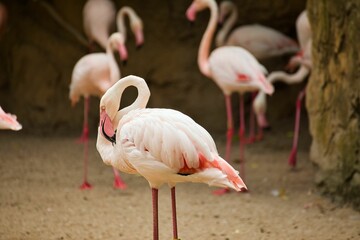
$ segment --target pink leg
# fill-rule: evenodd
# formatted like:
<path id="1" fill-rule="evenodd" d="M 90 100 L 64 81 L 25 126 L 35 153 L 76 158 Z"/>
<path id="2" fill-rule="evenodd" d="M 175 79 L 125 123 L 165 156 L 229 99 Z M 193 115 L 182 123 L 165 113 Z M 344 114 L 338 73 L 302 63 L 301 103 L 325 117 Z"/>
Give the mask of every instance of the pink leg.
<path id="1" fill-rule="evenodd" d="M 152 192 L 153 210 L 153 240 L 159 240 L 159 234 L 158 217 L 158 189 L 152 188 Z"/>
<path id="2" fill-rule="evenodd" d="M 121 178 L 117 170 L 113 167 L 114 179 L 114 185 L 113 185 L 115 189 L 119 189 L 123 190 L 127 188 L 127 186 L 123 180 Z"/>
<path id="3" fill-rule="evenodd" d="M 226 106 L 227 116 L 227 134 L 226 147 L 225 160 L 229 162 L 230 160 L 231 149 L 233 133 L 234 132 L 233 127 L 233 120 L 231 102 L 231 96 L 229 95 L 225 95 Z M 224 189 L 220 189 L 213 191 L 214 196 L 215 195 L 222 195 L 226 193 L 230 192 L 230 190 L 226 188 L 222 188 Z"/>
<path id="4" fill-rule="evenodd" d="M 172 187 L 171 190 L 172 207 L 172 211 L 173 227 L 173 239 L 176 240 L 178 239 L 177 222 L 176 204 L 176 198 L 175 191 L 175 187 Z"/>
<path id="5" fill-rule="evenodd" d="M 239 131 L 240 147 L 240 175 L 244 180 L 245 178 L 245 165 L 244 148 L 244 143 L 243 141 L 245 133 L 245 125 L 244 106 L 244 99 L 243 95 L 240 95 L 240 127 Z"/>
<path id="6" fill-rule="evenodd" d="M 297 99 L 296 108 L 296 112 L 295 125 L 293 143 L 292 150 L 289 157 L 288 162 L 289 165 L 293 168 L 297 167 L 296 166 L 296 160 L 298 141 L 300 125 L 300 124 L 301 104 L 302 100 L 305 95 L 306 91 L 306 89 L 303 89 L 299 94 Z"/>
<path id="7" fill-rule="evenodd" d="M 83 130 L 82 134 L 78 140 L 76 141 L 79 143 L 86 143 L 88 141 L 89 137 L 88 119 L 89 107 L 90 102 L 90 98 L 89 97 L 85 97 L 87 98 L 84 98 L 84 115 Z"/>
<path id="8" fill-rule="evenodd" d="M 84 124 L 82 137 L 80 138 L 82 143 L 84 143 L 84 177 L 82 185 L 81 184 L 80 189 L 84 190 L 87 189 L 91 189 L 92 187 L 92 185 L 87 181 L 88 169 L 88 125 L 88 117 L 89 103 L 89 99 L 88 97 L 84 99 Z"/>
<path id="9" fill-rule="evenodd" d="M 232 111 L 231 100 L 231 96 L 225 96 L 226 105 L 227 117 L 227 133 L 226 150 L 225 157 L 226 161 L 230 162 L 231 147 L 232 143 L 233 131 L 234 133 L 233 126 L 233 120 Z"/>
<path id="10" fill-rule="evenodd" d="M 249 137 L 246 141 L 246 143 L 254 143 L 256 139 L 255 134 L 255 114 L 252 106 L 250 109 L 249 127 L 250 129 L 249 133 Z M 251 96 L 252 102 L 253 102 L 257 94 L 257 92 L 253 92 Z"/>

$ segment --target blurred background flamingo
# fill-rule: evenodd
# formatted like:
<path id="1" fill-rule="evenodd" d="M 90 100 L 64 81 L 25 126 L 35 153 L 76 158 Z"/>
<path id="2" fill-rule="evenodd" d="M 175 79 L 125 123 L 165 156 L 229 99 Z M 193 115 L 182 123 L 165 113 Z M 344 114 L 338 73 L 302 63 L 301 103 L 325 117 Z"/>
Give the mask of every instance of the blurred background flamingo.
<path id="1" fill-rule="evenodd" d="M 226 45 L 227 46 L 239 46 L 244 48 L 254 55 L 254 57 L 260 60 L 286 54 L 295 54 L 299 49 L 299 47 L 295 40 L 276 30 L 269 27 L 258 24 L 244 25 L 236 28 L 232 30 L 237 20 L 238 12 L 234 3 L 230 1 L 221 1 L 219 9 L 219 22 L 223 24 L 222 28 L 218 32 L 216 36 L 216 44 L 218 47 Z"/>
<path id="2" fill-rule="evenodd" d="M 295 84 L 299 83 L 303 81 L 307 78 L 311 71 L 312 67 L 312 62 L 311 51 L 312 47 L 311 30 L 309 21 L 307 17 L 306 11 L 303 11 L 297 19 L 296 24 L 296 28 L 301 49 L 299 53 L 291 58 L 288 65 L 289 68 L 292 69 L 299 66 L 295 73 L 290 74 L 282 71 L 276 71 L 269 74 L 268 79 L 269 82 L 273 83 L 277 81 L 281 81 L 290 84 Z M 293 143 L 292 149 L 288 160 L 288 164 L 293 168 L 296 166 L 297 150 L 300 125 L 301 104 L 302 100 L 305 95 L 305 88 L 299 94 L 296 103 L 296 108 L 295 123 Z M 255 100 L 255 104 L 265 106 L 266 102 L 265 93 L 260 92 Z M 261 108 L 263 114 L 267 109 Z"/>
<path id="3" fill-rule="evenodd" d="M 118 12 L 116 18 L 116 20 L 118 31 L 122 33 L 126 42 L 127 38 L 127 31 L 125 25 L 125 17 L 127 16 L 129 19 L 130 27 L 135 37 L 135 43 L 137 47 L 138 48 L 139 48 L 143 45 L 144 41 L 143 28 L 143 23 L 141 19 L 137 14 L 134 9 L 128 6 L 123 6 Z"/>
<path id="4" fill-rule="evenodd" d="M 230 161 L 232 138 L 234 129 L 233 122 L 233 118 L 230 95 L 234 92 L 239 93 L 240 99 L 240 128 L 239 132 L 240 148 L 240 158 L 241 166 L 240 175 L 244 178 L 245 173 L 244 166 L 245 159 L 243 142 L 245 130 L 244 107 L 243 95 L 247 92 L 252 92 L 260 89 L 269 94 L 272 94 L 274 90 L 272 85 L 267 82 L 264 74 L 268 71 L 259 63 L 254 56 L 245 49 L 240 47 L 229 46 L 219 47 L 210 53 L 210 48 L 218 20 L 218 8 L 215 0 L 195 0 L 187 10 L 186 14 L 189 21 L 194 21 L 197 12 L 209 8 L 211 13 L 208 25 L 202 38 L 198 52 L 198 63 L 200 71 L 206 76 L 214 80 L 223 92 L 225 96 L 227 115 L 227 136 L 225 160 Z M 222 192 L 217 193 L 222 194 Z"/>
<path id="5" fill-rule="evenodd" d="M 90 96 L 101 97 L 106 91 L 110 87 L 117 81 L 120 79 L 120 70 L 116 61 L 113 51 L 118 51 L 121 60 L 127 60 L 127 51 L 124 42 L 124 36 L 120 33 L 113 33 L 110 37 L 106 49 L 106 53 L 92 53 L 84 56 L 75 64 L 72 75 L 69 97 L 73 106 L 78 102 L 80 97 L 84 96 L 84 118 L 83 129 L 80 141 L 84 143 L 84 178 L 82 186 L 81 184 L 81 189 L 89 189 L 93 186 L 87 181 L 88 144 L 89 132 L 88 121 L 88 117 Z M 114 187 L 117 188 L 124 189 L 126 186 L 119 176 L 118 172 L 114 169 L 115 180 L 114 181 Z"/>

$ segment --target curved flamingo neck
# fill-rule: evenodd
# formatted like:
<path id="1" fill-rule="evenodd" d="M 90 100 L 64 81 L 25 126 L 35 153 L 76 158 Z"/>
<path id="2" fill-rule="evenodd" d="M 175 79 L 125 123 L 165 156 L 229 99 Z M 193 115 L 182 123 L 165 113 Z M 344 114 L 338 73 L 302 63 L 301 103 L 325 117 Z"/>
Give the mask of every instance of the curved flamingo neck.
<path id="1" fill-rule="evenodd" d="M 211 42 L 213 38 L 217 23 L 218 17 L 218 8 L 215 1 L 209 1 L 207 2 L 210 12 L 210 19 L 204 34 L 200 43 L 200 46 L 198 52 L 198 64 L 201 72 L 205 75 L 209 77 L 211 76 L 211 72 L 210 71 L 208 58 L 209 58 Z"/>
<path id="2" fill-rule="evenodd" d="M 114 51 L 112 48 L 112 42 L 110 39 L 107 44 L 106 50 L 106 54 L 108 59 L 110 74 L 110 79 L 112 83 L 114 83 L 118 81 L 120 77 L 120 70 L 117 63 L 114 55 Z"/>
<path id="3" fill-rule="evenodd" d="M 134 10 L 129 7 L 122 7 L 119 11 L 117 15 L 117 20 L 116 18 L 117 23 L 117 27 L 119 32 L 120 32 L 124 35 L 124 39 L 126 40 L 127 34 L 127 32 L 124 21 L 125 18 L 127 15 L 131 23 L 132 20 L 134 15 Z"/>
<path id="4" fill-rule="evenodd" d="M 114 130 L 116 128 L 121 118 L 129 112 L 136 109 L 141 109 L 145 108 L 150 97 L 150 91 L 144 79 L 133 75 L 128 76 L 123 78 L 116 82 L 104 95 L 101 100 L 100 105 L 101 107 L 105 107 L 107 113 L 114 126 Z M 122 95 L 126 88 L 132 86 L 134 86 L 138 91 L 138 95 L 135 101 L 131 105 L 124 108 L 119 111 L 120 104 Z"/>
<path id="5" fill-rule="evenodd" d="M 224 22 L 223 26 L 218 33 L 216 37 L 216 45 L 217 47 L 225 45 L 225 41 L 230 31 L 235 24 L 238 17 L 238 13 L 235 5 L 231 2 L 229 2 L 230 14 L 226 21 Z M 229 13 L 224 13 L 224 18 L 226 14 L 227 16 L 228 14 Z M 220 11 L 222 11 L 221 7 L 220 6 Z"/>
<path id="6" fill-rule="evenodd" d="M 275 81 L 280 81 L 284 82 L 288 84 L 293 84 L 302 82 L 308 75 L 310 72 L 310 68 L 305 65 L 301 65 L 301 66 L 296 73 L 292 74 L 289 74 L 282 71 L 276 71 L 271 73 L 267 78 L 270 83 L 277 82 Z"/>

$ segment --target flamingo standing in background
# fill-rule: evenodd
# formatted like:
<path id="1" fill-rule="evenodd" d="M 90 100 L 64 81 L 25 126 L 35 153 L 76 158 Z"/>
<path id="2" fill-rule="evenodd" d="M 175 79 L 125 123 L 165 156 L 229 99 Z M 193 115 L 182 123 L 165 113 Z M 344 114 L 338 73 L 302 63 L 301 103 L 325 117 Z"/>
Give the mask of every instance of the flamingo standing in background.
<path id="1" fill-rule="evenodd" d="M 135 39 L 137 48 L 139 48 L 143 45 L 144 41 L 143 30 L 143 24 L 141 19 L 131 7 L 125 6 L 118 11 L 116 18 L 118 32 L 120 32 L 124 35 L 125 41 L 127 38 L 127 33 L 124 21 L 125 21 L 125 16 L 128 16 L 130 24 L 130 27 L 135 36 Z"/>
<path id="2" fill-rule="evenodd" d="M 216 37 L 216 46 L 239 46 L 245 48 L 259 60 L 287 54 L 295 54 L 299 49 L 298 43 L 280 32 L 276 30 L 259 24 L 245 25 L 237 28 L 230 33 L 230 31 L 233 27 L 237 19 L 238 14 L 237 9 L 234 3 L 230 1 L 222 1 L 220 5 L 219 21 L 223 22 L 226 16 L 230 15 L 219 32 Z"/>
<path id="3" fill-rule="evenodd" d="M 84 181 L 80 188 L 83 189 L 89 189 L 93 187 L 88 183 L 87 178 L 88 145 L 89 132 L 88 125 L 89 100 L 91 95 L 94 96 L 101 97 L 109 87 L 111 87 L 120 77 L 120 71 L 113 53 L 114 50 L 118 50 L 121 60 L 127 60 L 127 51 L 124 44 L 124 36 L 120 33 L 115 33 L 110 36 L 106 49 L 106 53 L 94 53 L 86 55 L 79 60 L 74 67 L 71 80 L 69 97 L 73 106 L 78 102 L 80 97 L 84 96 L 84 120 L 82 136 L 80 137 L 80 141 L 84 143 Z M 126 186 L 119 176 L 118 172 L 114 168 L 114 173 L 115 177 L 114 186 L 116 188 L 124 189 Z"/>
<path id="4" fill-rule="evenodd" d="M 254 55 L 258 60 L 262 60 L 286 54 L 293 54 L 299 51 L 299 46 L 293 39 L 274 29 L 258 24 L 244 25 L 235 29 L 230 34 L 230 31 L 234 26 L 237 20 L 238 12 L 235 4 L 230 1 L 221 1 L 219 9 L 219 22 L 224 23 L 222 28 L 218 32 L 216 38 L 216 44 L 218 47 L 223 46 L 239 46 L 244 48 Z M 253 106 L 253 108 L 256 114 L 257 122 L 259 131 L 257 136 L 255 136 L 254 113 L 252 110 L 250 113 L 250 132 L 249 143 L 253 142 L 257 139 L 262 139 L 263 135 L 262 129 L 270 127 L 269 126 L 265 116 L 262 111 L 263 107 L 261 106 Z M 253 100 L 257 93 L 255 92 L 252 97 Z M 227 16 L 229 16 L 226 21 L 225 20 Z"/>
<path id="5" fill-rule="evenodd" d="M 85 4 L 83 8 L 83 23 L 84 31 L 89 40 L 89 48 L 92 53 L 94 42 L 98 43 L 103 49 L 106 49 L 108 39 L 110 35 L 110 29 L 115 20 L 116 10 L 114 3 L 110 0 L 88 0 Z"/>
<path id="6" fill-rule="evenodd" d="M 201 41 L 198 53 L 198 64 L 201 72 L 206 76 L 214 80 L 223 92 L 225 96 L 227 115 L 227 134 L 226 151 L 225 160 L 230 161 L 231 144 L 233 133 L 233 126 L 231 100 L 231 93 L 236 92 L 240 94 L 240 129 L 239 133 L 240 143 L 240 148 L 241 176 L 244 178 L 245 171 L 244 166 L 245 159 L 244 158 L 243 139 L 245 131 L 244 108 L 243 94 L 247 92 L 256 91 L 260 89 L 269 94 L 273 94 L 274 88 L 270 83 L 266 81 L 264 74 L 266 70 L 256 59 L 253 55 L 243 48 L 232 46 L 228 46 L 220 47 L 209 53 L 212 39 L 216 28 L 218 17 L 218 8 L 215 0 L 194 0 L 190 7 L 188 8 L 186 13 L 189 20 L 194 21 L 196 16 L 196 12 L 209 8 L 211 14 L 209 22 Z M 226 188 L 225 191 L 214 193 L 219 194 L 227 192 Z"/>
<path id="7" fill-rule="evenodd" d="M 1 36 L 1 35 L 4 30 L 7 19 L 7 10 L 5 6 L 5 5 L 0 2 L 0 38 Z"/>
<path id="8" fill-rule="evenodd" d="M 12 130 L 17 131 L 22 129 L 22 125 L 17 121 L 17 119 L 16 115 L 8 113 L 5 113 L 3 109 L 0 106 L 0 129 L 8 129 Z"/>
<path id="9" fill-rule="evenodd" d="M 100 121 L 96 146 L 104 162 L 126 173 L 142 175 L 149 183 L 152 190 L 153 210 L 153 240 L 159 240 L 158 215 L 158 190 L 161 185 L 168 184 L 171 189 L 173 225 L 173 238 L 178 240 L 175 193 L 175 184 L 182 182 L 200 182 L 215 186 L 228 187 L 238 191 L 247 188 L 237 172 L 226 161 L 219 156 L 214 142 L 209 133 L 189 117 L 175 110 L 154 108 L 145 108 L 151 93 L 143 78 L 135 76 L 128 76 L 121 79 L 110 88 L 102 97 L 100 103 Z M 135 86 L 139 92 L 135 101 L 129 106 L 119 110 L 120 103 L 124 90 L 130 86 Z"/>
<path id="10" fill-rule="evenodd" d="M 299 41 L 301 48 L 301 52 L 293 57 L 291 59 L 289 63 L 290 68 L 300 65 L 298 69 L 295 73 L 291 74 L 281 71 L 276 71 L 269 74 L 268 79 L 269 82 L 273 83 L 277 81 L 281 81 L 290 84 L 296 84 L 302 82 L 311 73 L 312 65 L 311 51 L 312 45 L 311 33 L 311 29 L 309 21 L 305 10 L 299 16 L 296 22 L 296 27 Z M 293 168 L 296 167 L 297 157 L 297 152 L 298 140 L 300 125 L 301 103 L 305 95 L 305 88 L 299 94 L 297 98 L 296 107 L 295 125 L 294 132 L 293 144 L 291 152 L 288 160 L 288 164 Z M 265 93 L 260 91 L 254 102 L 254 104 L 259 106 L 264 104 L 266 101 Z M 264 112 L 267 110 L 263 108 L 262 111 Z"/>

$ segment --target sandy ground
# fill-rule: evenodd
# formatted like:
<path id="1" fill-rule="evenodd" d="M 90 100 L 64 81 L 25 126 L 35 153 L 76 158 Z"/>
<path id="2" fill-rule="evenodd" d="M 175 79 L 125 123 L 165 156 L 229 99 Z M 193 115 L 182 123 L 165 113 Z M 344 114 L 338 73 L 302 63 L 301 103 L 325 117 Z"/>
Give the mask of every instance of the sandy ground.
<path id="1" fill-rule="evenodd" d="M 65 239 L 131 239 L 152 239 L 152 217 L 151 192 L 146 181 L 141 177 L 121 174 L 129 187 L 124 191 L 112 189 L 112 169 L 103 164 L 95 148 L 95 136 L 90 141 L 90 181 L 95 187 L 90 191 L 82 191 L 78 188 L 82 178 L 82 145 L 75 144 L 74 137 L 37 137 L 26 135 L 20 132 L 11 132 L 1 131 L 0 139 L 0 239 L 32 239 L 36 240 Z M 307 240 L 346 239 L 360 239 L 360 214 L 348 207 L 335 205 L 320 195 L 313 184 L 314 170 L 308 156 L 310 137 L 304 132 L 300 139 L 299 166 L 297 171 L 289 171 L 286 163 L 292 138 L 288 136 L 289 128 L 282 131 L 274 129 L 263 141 L 246 147 L 247 167 L 246 183 L 252 192 L 246 194 L 232 193 L 221 197 L 210 194 L 215 189 L 203 184 L 182 184 L 177 186 L 179 237 L 183 240 L 196 239 L 207 240 L 276 239 Z M 170 197 L 168 187 L 162 187 L 159 198 L 160 210 L 160 239 L 172 239 Z M 224 139 L 216 139 L 220 154 L 224 154 Z M 235 141 L 234 145 L 233 158 L 238 154 Z M 233 164 L 238 168 L 238 163 Z"/>

